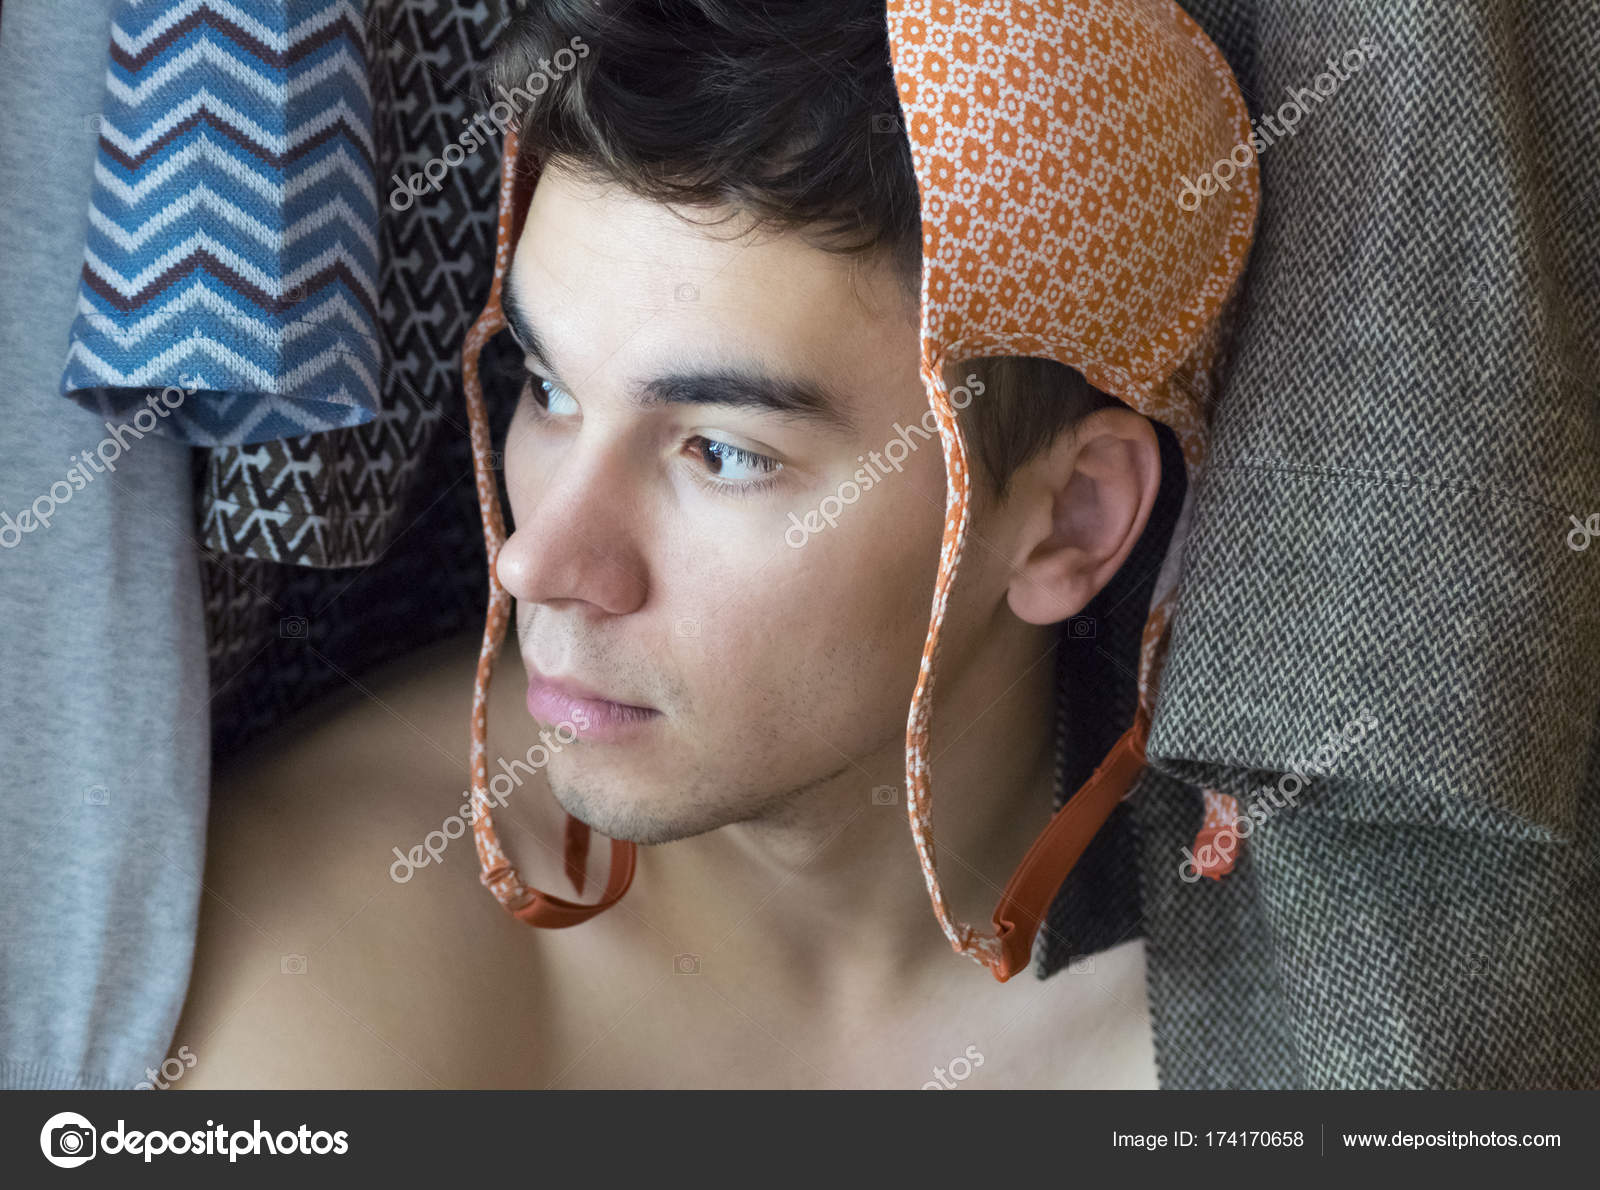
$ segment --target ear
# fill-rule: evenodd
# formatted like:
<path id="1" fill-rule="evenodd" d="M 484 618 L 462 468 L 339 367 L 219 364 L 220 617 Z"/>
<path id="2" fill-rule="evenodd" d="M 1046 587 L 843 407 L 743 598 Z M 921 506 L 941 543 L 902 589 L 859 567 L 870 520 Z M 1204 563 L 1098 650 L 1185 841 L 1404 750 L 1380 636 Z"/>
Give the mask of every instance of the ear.
<path id="1" fill-rule="evenodd" d="M 1078 614 L 1120 569 L 1146 526 L 1161 481 L 1160 455 L 1154 429 L 1148 419 L 1123 406 L 1094 411 L 1023 468 L 1016 477 L 1015 497 L 1021 499 L 1022 534 L 1017 543 L 1007 600 L 1012 611 L 1025 622 L 1046 626 Z"/>

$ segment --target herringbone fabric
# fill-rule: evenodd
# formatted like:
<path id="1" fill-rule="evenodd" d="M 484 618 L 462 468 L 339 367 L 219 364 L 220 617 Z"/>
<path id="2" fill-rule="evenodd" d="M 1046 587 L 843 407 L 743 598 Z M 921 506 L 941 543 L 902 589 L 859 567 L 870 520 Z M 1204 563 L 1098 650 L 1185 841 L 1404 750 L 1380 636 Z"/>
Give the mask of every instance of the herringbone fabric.
<path id="1" fill-rule="evenodd" d="M 1216 419 L 1212 465 L 1201 482 L 1150 753 L 1157 769 L 1256 802 L 1250 791 L 1304 761 L 1330 732 L 1365 711 L 1375 724 L 1292 804 L 1268 809 L 1231 876 L 1186 885 L 1177 868 L 1202 814 L 1198 793 L 1152 777 L 1137 795 L 1153 1013 L 1162 1086 L 1600 1087 L 1600 556 L 1567 545 L 1571 522 L 1600 508 L 1600 31 L 1585 0 L 1526 5 L 1418 0 L 1379 5 L 1186 1 L 1238 71 L 1253 113 L 1270 112 L 1363 37 L 1381 48 L 1370 67 L 1306 110 L 1296 130 L 1262 151 L 1263 213 L 1231 375 Z"/>

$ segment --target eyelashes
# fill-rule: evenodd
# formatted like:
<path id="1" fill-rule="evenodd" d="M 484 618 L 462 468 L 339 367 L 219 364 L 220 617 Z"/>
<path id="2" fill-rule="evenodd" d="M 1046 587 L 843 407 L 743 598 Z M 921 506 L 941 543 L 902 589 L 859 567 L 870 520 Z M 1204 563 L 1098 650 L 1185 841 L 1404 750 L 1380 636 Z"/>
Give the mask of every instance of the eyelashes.
<path id="1" fill-rule="evenodd" d="M 684 441 L 679 455 L 694 462 L 695 480 L 705 487 L 720 494 L 751 495 L 772 488 L 785 466 L 778 460 L 725 441 L 695 434 Z M 577 403 L 570 393 L 546 378 L 530 372 L 527 390 L 541 419 L 567 416 L 577 411 Z"/>
<path id="2" fill-rule="evenodd" d="M 781 469 L 781 464 L 767 456 L 746 450 L 725 442 L 696 435 L 686 443 L 686 447 L 694 447 L 709 471 L 720 479 L 754 479 Z"/>
<path id="3" fill-rule="evenodd" d="M 547 414 L 557 416 L 576 411 L 576 401 L 564 389 L 541 377 L 530 373 L 530 386 L 536 405 Z M 551 409 L 552 404 L 563 403 L 571 404 L 571 409 Z"/>

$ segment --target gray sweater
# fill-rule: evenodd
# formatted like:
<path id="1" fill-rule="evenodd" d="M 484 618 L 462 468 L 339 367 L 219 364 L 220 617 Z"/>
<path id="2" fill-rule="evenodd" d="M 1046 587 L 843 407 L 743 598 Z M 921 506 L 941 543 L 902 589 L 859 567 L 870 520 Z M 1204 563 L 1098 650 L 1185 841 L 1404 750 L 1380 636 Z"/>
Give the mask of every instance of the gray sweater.
<path id="1" fill-rule="evenodd" d="M 67 17 L 54 0 L 9 0 L 0 19 L 0 158 L 12 164 L 0 181 L 0 512 L 29 526 L 0 533 L 0 1087 L 132 1089 L 162 1065 L 184 1000 L 195 944 L 207 810 L 209 725 L 204 624 L 195 547 L 188 448 L 168 438 L 112 425 L 58 396 L 82 263 L 112 9 L 111 0 L 85 0 Z"/>

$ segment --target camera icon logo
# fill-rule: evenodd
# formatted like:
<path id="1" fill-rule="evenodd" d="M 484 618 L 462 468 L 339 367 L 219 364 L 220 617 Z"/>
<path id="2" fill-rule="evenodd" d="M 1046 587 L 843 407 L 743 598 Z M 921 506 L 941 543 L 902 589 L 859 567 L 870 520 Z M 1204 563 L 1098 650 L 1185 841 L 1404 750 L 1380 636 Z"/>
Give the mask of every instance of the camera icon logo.
<path id="1" fill-rule="evenodd" d="M 895 805 L 898 800 L 898 790 L 896 786 L 875 786 L 871 792 L 871 804 L 878 805 Z"/>
<path id="2" fill-rule="evenodd" d="M 900 122 L 898 114 L 878 113 L 871 116 L 871 131 L 875 134 L 891 134 L 900 130 Z"/>
<path id="3" fill-rule="evenodd" d="M 40 1135 L 41 1148 L 44 1155 L 53 1165 L 63 1168 L 75 1168 L 92 1159 L 97 1152 L 97 1132 L 93 1125 L 82 1115 L 72 1112 L 62 1112 L 54 1115 L 45 1122 Z"/>
<path id="4" fill-rule="evenodd" d="M 674 293 L 675 300 L 681 302 L 693 302 L 699 300 L 699 290 L 696 285 L 689 283 L 683 283 L 676 286 Z"/>
<path id="5" fill-rule="evenodd" d="M 93 805 L 106 805 L 109 801 L 109 790 L 107 786 L 100 784 L 83 787 L 83 799 L 86 804 Z"/>
<path id="6" fill-rule="evenodd" d="M 280 637 L 287 639 L 306 639 L 308 623 L 305 617 L 297 616 L 291 616 L 280 619 Z"/>
<path id="7" fill-rule="evenodd" d="M 307 957 L 302 954 L 283 954 L 280 961 L 280 973 L 288 975 L 303 975 L 307 973 Z"/>
<path id="8" fill-rule="evenodd" d="M 1095 618 L 1087 616 L 1076 616 L 1068 619 L 1065 623 L 1065 632 L 1068 637 L 1079 640 L 1091 640 L 1096 638 L 1098 626 Z"/>
<path id="9" fill-rule="evenodd" d="M 686 953 L 674 956 L 674 974 L 696 974 L 700 972 L 701 961 L 699 955 Z"/>

